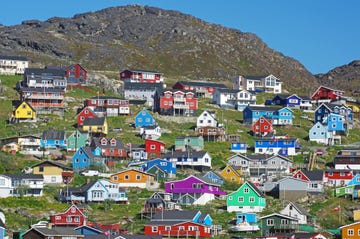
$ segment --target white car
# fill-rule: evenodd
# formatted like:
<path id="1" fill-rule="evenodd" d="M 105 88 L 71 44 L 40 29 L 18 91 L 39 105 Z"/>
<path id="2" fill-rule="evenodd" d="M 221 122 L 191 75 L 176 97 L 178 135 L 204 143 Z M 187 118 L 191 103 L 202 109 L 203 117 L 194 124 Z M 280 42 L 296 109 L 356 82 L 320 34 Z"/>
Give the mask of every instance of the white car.
<path id="1" fill-rule="evenodd" d="M 81 174 L 85 176 L 98 176 L 99 174 L 100 173 L 96 170 L 87 170 L 81 173 Z"/>

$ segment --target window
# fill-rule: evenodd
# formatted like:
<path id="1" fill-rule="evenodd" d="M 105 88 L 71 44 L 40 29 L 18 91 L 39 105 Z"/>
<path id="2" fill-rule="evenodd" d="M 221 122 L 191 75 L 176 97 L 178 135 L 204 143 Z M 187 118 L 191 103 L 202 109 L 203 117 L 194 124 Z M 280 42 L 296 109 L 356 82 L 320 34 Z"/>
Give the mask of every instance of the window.
<path id="1" fill-rule="evenodd" d="M 254 197 L 250 197 L 249 200 L 249 202 L 253 203 L 254 201 L 255 203 L 255 198 Z"/>
<path id="2" fill-rule="evenodd" d="M 244 202 L 244 197 L 240 196 L 242 197 L 238 197 L 238 202 Z"/>
<path id="3" fill-rule="evenodd" d="M 281 219 L 281 223 L 282 225 L 286 225 L 290 223 L 289 222 L 287 219 Z"/>
<path id="4" fill-rule="evenodd" d="M 244 188 L 244 193 L 249 193 L 249 188 Z"/>
<path id="5" fill-rule="evenodd" d="M 140 180 L 141 179 L 141 175 L 137 174 L 136 176 L 136 180 Z"/>
<path id="6" fill-rule="evenodd" d="M 273 226 L 274 224 L 274 219 L 267 219 L 266 224 L 268 226 Z"/>
<path id="7" fill-rule="evenodd" d="M 157 232 L 158 231 L 158 227 L 157 226 L 153 226 L 155 227 L 152 227 L 152 232 Z"/>
<path id="8" fill-rule="evenodd" d="M 184 226 L 179 226 L 179 230 L 182 231 L 184 231 Z"/>
<path id="9" fill-rule="evenodd" d="M 39 172 L 44 172 L 44 169 L 41 165 L 39 168 Z"/>
<path id="10" fill-rule="evenodd" d="M 165 229 L 166 231 L 170 231 L 171 229 L 171 227 L 170 226 L 166 226 Z"/>
<path id="11" fill-rule="evenodd" d="M 233 200 L 232 196 L 230 196 L 229 195 L 228 200 Z"/>
<path id="12" fill-rule="evenodd" d="M 0 179 L 0 185 L 5 185 L 5 179 Z"/>
<path id="13" fill-rule="evenodd" d="M 54 183 L 56 182 L 56 177 L 54 176 L 51 177 L 51 182 Z"/>
<path id="14" fill-rule="evenodd" d="M 347 232 L 348 237 L 349 236 L 353 236 L 354 234 L 354 230 L 352 229 L 348 229 Z"/>
<path id="15" fill-rule="evenodd" d="M 127 180 L 129 180 L 129 175 L 124 175 L 124 179 Z"/>

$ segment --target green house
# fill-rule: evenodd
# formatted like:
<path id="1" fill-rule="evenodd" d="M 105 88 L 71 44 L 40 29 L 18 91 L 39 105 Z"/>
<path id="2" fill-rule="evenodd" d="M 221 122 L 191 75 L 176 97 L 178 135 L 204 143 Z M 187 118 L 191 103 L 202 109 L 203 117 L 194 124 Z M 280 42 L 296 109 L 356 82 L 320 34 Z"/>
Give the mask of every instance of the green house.
<path id="1" fill-rule="evenodd" d="M 67 139 L 67 151 L 77 151 L 80 147 L 84 147 L 88 143 L 89 133 L 87 132 L 82 132 L 78 130 L 75 130 L 75 131 L 71 133 Z"/>
<path id="2" fill-rule="evenodd" d="M 175 139 L 175 150 L 178 151 L 185 151 L 189 149 L 197 151 L 200 151 L 204 149 L 204 140 L 202 136 L 180 136 Z"/>
<path id="3" fill-rule="evenodd" d="M 236 191 L 228 195 L 227 196 L 227 211 L 230 212 L 260 212 L 266 207 L 266 203 L 265 196 L 254 184 L 248 181 L 247 181 Z"/>
<path id="4" fill-rule="evenodd" d="M 155 180 L 158 181 L 166 181 L 168 179 L 168 175 L 166 171 L 162 170 L 159 166 L 155 165 L 153 165 L 153 166 L 149 168 L 146 172 L 150 174 L 154 175 Z"/>
<path id="5" fill-rule="evenodd" d="M 331 190 L 331 196 L 336 197 L 343 197 L 347 195 L 353 196 L 355 185 L 350 185 L 352 186 L 345 186 L 336 188 Z"/>
<path id="6" fill-rule="evenodd" d="M 259 217 L 261 232 L 261 236 L 265 236 L 283 233 L 294 233 L 294 232 L 299 230 L 299 228 L 298 219 L 296 218 L 281 214 L 277 213 L 272 213 L 274 214 L 267 215 L 260 218 Z"/>

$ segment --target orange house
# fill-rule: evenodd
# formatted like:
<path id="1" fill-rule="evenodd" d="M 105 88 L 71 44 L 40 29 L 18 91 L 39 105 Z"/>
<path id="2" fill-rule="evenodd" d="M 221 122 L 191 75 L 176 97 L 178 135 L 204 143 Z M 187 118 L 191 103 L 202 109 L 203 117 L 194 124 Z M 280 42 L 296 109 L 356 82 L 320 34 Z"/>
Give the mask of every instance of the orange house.
<path id="1" fill-rule="evenodd" d="M 110 181 L 114 183 L 118 183 L 121 187 L 135 187 L 151 189 L 157 188 L 159 187 L 159 183 L 155 181 L 155 176 L 151 174 L 134 169 L 126 169 L 128 170 L 121 171 L 110 176 Z"/>
<path id="2" fill-rule="evenodd" d="M 341 238 L 344 239 L 351 239 L 360 238 L 360 222 L 356 222 L 351 224 L 350 224 L 340 227 L 341 231 Z"/>

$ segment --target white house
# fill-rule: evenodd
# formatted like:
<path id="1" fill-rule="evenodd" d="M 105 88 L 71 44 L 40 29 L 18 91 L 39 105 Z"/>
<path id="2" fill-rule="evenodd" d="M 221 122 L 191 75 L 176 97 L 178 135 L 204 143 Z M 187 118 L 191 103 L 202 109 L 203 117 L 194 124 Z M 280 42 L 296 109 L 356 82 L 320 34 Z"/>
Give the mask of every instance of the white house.
<path id="1" fill-rule="evenodd" d="M 163 155 L 162 157 L 168 161 L 176 163 L 176 166 L 180 168 L 184 167 L 185 168 L 192 168 L 197 169 L 201 171 L 203 170 L 207 170 L 212 168 L 212 158 L 210 154 L 206 151 L 198 151 L 180 152 L 176 151 L 174 152 L 170 152 Z"/>
<path id="2" fill-rule="evenodd" d="M 151 126 L 144 126 L 140 128 L 140 134 L 142 138 L 147 139 L 155 139 L 155 140 L 161 137 L 162 131 L 159 125 L 153 125 Z"/>
<path id="3" fill-rule="evenodd" d="M 211 127 L 217 127 L 218 125 L 218 121 L 216 117 L 215 112 L 207 111 L 206 110 L 201 113 L 201 114 L 197 119 L 197 128 L 202 127 L 210 126 Z"/>
<path id="4" fill-rule="evenodd" d="M 43 193 L 44 181 L 43 175 L 29 174 L 9 174 L 7 175 L 0 175 L 0 197 L 18 196 L 22 195 L 27 196 L 42 196 Z"/>
<path id="5" fill-rule="evenodd" d="M 0 75 L 13 75 L 24 74 L 25 68 L 28 68 L 28 62 L 27 58 L 23 57 L 15 56 L 2 56 L 4 55 L 0 56 Z"/>
<path id="6" fill-rule="evenodd" d="M 213 97 L 213 103 L 225 108 L 234 108 L 239 110 L 242 111 L 246 106 L 251 105 L 255 105 L 256 103 L 256 94 L 246 90 L 228 89 L 218 89 L 214 92 Z"/>
<path id="7" fill-rule="evenodd" d="M 308 222 L 308 218 L 310 215 L 302 206 L 296 203 L 290 201 L 286 206 L 285 208 L 280 211 L 281 214 L 296 218 L 298 219 L 298 223 L 301 224 L 307 224 Z"/>
<path id="8" fill-rule="evenodd" d="M 278 94 L 282 92 L 282 83 L 279 79 L 274 76 L 270 74 L 271 75 L 259 76 L 248 76 L 238 75 L 233 78 L 233 89 L 241 90 L 256 91 Z"/>

